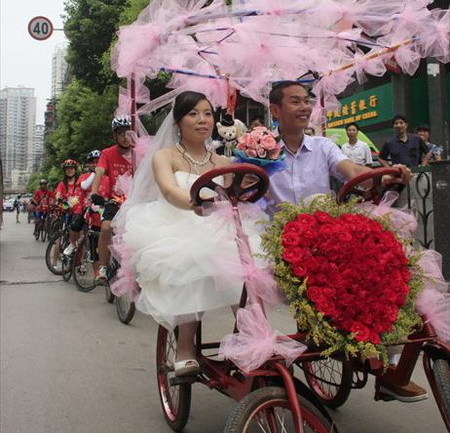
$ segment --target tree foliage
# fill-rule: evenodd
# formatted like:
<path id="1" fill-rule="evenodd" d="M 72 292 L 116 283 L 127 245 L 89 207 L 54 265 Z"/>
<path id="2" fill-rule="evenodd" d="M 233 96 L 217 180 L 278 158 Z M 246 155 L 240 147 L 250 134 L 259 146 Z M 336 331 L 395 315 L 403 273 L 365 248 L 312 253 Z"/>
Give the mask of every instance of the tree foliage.
<path id="1" fill-rule="evenodd" d="M 103 54 L 108 51 L 115 34 L 121 13 L 126 5 L 126 0 L 68 0 L 65 6 L 65 10 L 67 15 L 64 27 L 65 33 L 69 41 L 67 60 L 75 77 L 89 87 L 100 93 L 109 85 L 117 81 L 113 74 L 105 74 L 102 61 Z"/>
<path id="2" fill-rule="evenodd" d="M 47 168 L 57 165 L 67 158 L 83 161 L 87 153 L 94 149 L 101 149 L 112 144 L 112 136 L 110 126 L 117 100 L 117 88 L 113 86 L 108 87 L 100 96 L 75 78 L 58 100 L 57 120 L 58 128 L 49 135 L 47 142 L 47 150 L 48 158 L 46 162 Z"/>

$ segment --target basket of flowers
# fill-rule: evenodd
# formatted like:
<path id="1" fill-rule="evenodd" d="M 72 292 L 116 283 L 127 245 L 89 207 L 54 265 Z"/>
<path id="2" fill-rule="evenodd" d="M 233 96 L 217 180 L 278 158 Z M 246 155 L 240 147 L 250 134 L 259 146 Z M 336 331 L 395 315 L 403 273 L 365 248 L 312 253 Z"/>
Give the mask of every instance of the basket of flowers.
<path id="1" fill-rule="evenodd" d="M 337 204 L 333 196 L 322 196 L 299 205 L 283 204 L 263 235 L 263 246 L 269 258 L 274 262 L 276 278 L 280 287 L 287 297 L 299 328 L 307 333 L 308 341 L 319 347 L 324 347 L 323 354 L 328 356 L 335 352 L 344 352 L 347 356 L 378 357 L 386 363 L 387 359 L 386 345 L 404 341 L 423 322 L 415 310 L 415 301 L 423 286 L 423 274 L 419 264 L 420 254 L 411 247 L 411 240 L 403 237 L 393 228 L 388 215 L 374 217 L 365 212 L 365 208 L 355 201 L 344 204 Z"/>
<path id="2" fill-rule="evenodd" d="M 270 174 L 274 172 L 284 169 L 284 163 L 285 155 L 277 137 L 269 130 L 265 127 L 255 127 L 252 131 L 245 133 L 239 138 L 236 146 L 233 150 L 233 152 L 236 157 L 237 162 L 253 163 L 262 167 Z"/>

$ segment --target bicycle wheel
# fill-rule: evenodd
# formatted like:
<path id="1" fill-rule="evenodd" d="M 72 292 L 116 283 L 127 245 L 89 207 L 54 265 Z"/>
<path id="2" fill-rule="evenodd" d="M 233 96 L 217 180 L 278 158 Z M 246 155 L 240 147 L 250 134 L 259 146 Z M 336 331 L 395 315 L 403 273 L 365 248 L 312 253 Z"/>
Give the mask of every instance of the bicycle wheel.
<path id="1" fill-rule="evenodd" d="M 104 287 L 105 287 L 105 297 L 108 303 L 113 303 L 116 297 L 115 296 L 112 292 L 110 286 L 110 282 L 112 278 L 116 275 L 118 267 L 118 264 L 116 260 L 112 257 L 110 257 L 110 258 L 107 269 L 107 281 Z"/>
<path id="2" fill-rule="evenodd" d="M 49 270 L 56 275 L 62 275 L 62 256 L 63 256 L 61 248 L 61 233 L 55 233 L 50 240 L 46 249 L 45 258 L 46 265 Z"/>
<path id="3" fill-rule="evenodd" d="M 49 237 L 49 238 L 53 236 L 53 234 L 61 231 L 62 229 L 62 224 L 60 219 L 58 218 L 56 219 L 55 219 L 50 222 Z"/>
<path id="4" fill-rule="evenodd" d="M 306 380 L 310 388 L 323 404 L 331 408 L 336 408 L 344 404 L 347 400 L 352 387 L 352 380 L 353 368 L 350 360 L 340 360 L 332 358 L 321 359 L 323 360 L 311 361 L 303 361 L 301 367 L 304 372 Z"/>
<path id="5" fill-rule="evenodd" d="M 33 234 L 34 236 L 36 241 L 38 241 L 40 237 L 41 225 L 41 220 L 39 220 L 36 222 L 35 229 Z"/>
<path id="6" fill-rule="evenodd" d="M 224 433 L 296 433 L 294 422 L 291 412 L 290 406 L 285 389 L 280 387 L 265 387 L 253 391 L 241 400 L 236 407 L 232 410 L 225 426 Z M 301 413 L 303 420 L 303 428 L 305 433 L 332 433 L 337 431 L 334 425 L 329 422 L 311 402 L 301 397 L 297 394 L 301 408 Z"/>
<path id="7" fill-rule="evenodd" d="M 108 303 L 113 303 L 115 299 L 115 295 L 111 292 L 110 286 L 108 281 L 104 286 L 105 288 L 105 298 Z"/>
<path id="8" fill-rule="evenodd" d="M 448 361 L 444 359 L 436 359 L 432 361 L 432 367 L 433 375 L 435 380 L 437 393 L 436 393 L 435 397 L 445 424 L 449 430 L 450 428 L 450 366 Z"/>
<path id="9" fill-rule="evenodd" d="M 66 282 L 70 281 L 71 275 L 72 277 L 73 263 L 73 258 L 71 257 L 65 256 L 63 253 L 62 258 L 62 267 L 61 265 L 62 273 L 62 277 L 65 282 Z"/>
<path id="10" fill-rule="evenodd" d="M 176 355 L 177 343 L 177 328 L 174 333 L 169 331 L 163 327 L 159 325 L 157 341 L 157 351 L 156 355 L 158 388 L 162 409 L 167 423 L 173 431 L 178 432 L 182 430 L 186 424 L 189 416 L 191 401 L 191 385 L 187 384 L 171 385 L 170 380 L 175 377 L 174 368 L 174 363 Z"/>
<path id="11" fill-rule="evenodd" d="M 122 323 L 127 324 L 131 321 L 134 316 L 136 310 L 135 303 L 131 301 L 128 295 L 124 293 L 124 295 L 116 297 L 116 306 L 117 314 L 119 319 Z"/>
<path id="12" fill-rule="evenodd" d="M 44 220 L 42 225 L 41 227 L 40 234 L 40 238 L 42 242 L 45 242 L 47 239 L 47 233 L 46 220 Z"/>
<path id="13" fill-rule="evenodd" d="M 84 241 L 78 248 L 75 254 L 73 261 L 73 276 L 76 284 L 79 290 L 83 292 L 88 292 L 94 289 L 95 285 L 94 276 L 94 271 L 93 262 L 90 256 L 90 252 L 86 245 Z"/>

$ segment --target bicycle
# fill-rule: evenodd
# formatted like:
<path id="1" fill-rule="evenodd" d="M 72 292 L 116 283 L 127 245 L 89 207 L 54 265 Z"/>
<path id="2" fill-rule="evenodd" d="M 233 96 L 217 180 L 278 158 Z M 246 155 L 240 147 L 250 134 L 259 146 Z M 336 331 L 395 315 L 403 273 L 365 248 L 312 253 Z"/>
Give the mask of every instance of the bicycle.
<path id="1" fill-rule="evenodd" d="M 48 217 L 49 209 L 48 207 L 42 207 L 42 211 L 41 212 L 45 214 L 44 216 L 37 220 L 35 220 L 35 229 L 33 234 L 35 238 L 35 240 L 45 242 L 47 239 L 46 221 Z"/>
<path id="2" fill-rule="evenodd" d="M 85 220 L 80 238 L 77 244 L 77 247 L 72 260 L 72 269 L 74 280 L 79 290 L 83 292 L 88 292 L 92 290 L 96 287 L 95 280 L 95 264 L 98 260 L 97 247 L 100 228 L 94 223 L 93 216 L 94 211 L 87 209 L 84 216 Z"/>
<path id="3" fill-rule="evenodd" d="M 116 308 L 116 312 L 119 319 L 123 324 L 128 324 L 132 320 L 134 316 L 136 311 L 136 307 L 134 302 L 130 299 L 128 294 L 126 293 L 120 296 L 117 296 L 112 293 L 110 286 L 111 281 L 114 279 L 120 266 L 118 262 L 115 258 L 111 256 L 107 268 L 107 281 L 105 285 L 105 297 L 108 303 L 115 303 Z"/>
<path id="4" fill-rule="evenodd" d="M 169 331 L 160 326 L 158 332 L 157 355 L 157 377 L 161 403 L 167 423 L 175 431 L 181 431 L 187 423 L 190 409 L 192 383 L 198 382 L 240 401 L 228 418 L 224 433 L 282 432 L 336 432 L 336 427 L 323 406 L 336 407 L 344 403 L 351 387 L 364 387 L 369 373 L 394 379 L 399 383 L 408 382 L 420 352 L 424 352 L 424 363 L 425 371 L 445 424 L 449 428 L 448 418 L 450 402 L 449 362 L 450 356 L 450 347 L 438 340 L 430 324 L 424 320 L 424 327 L 410 338 L 406 344 L 397 367 L 386 372 L 379 359 L 370 359 L 364 362 L 355 357 L 348 361 L 342 353 L 330 358 L 321 356 L 323 349 L 312 346 L 295 360 L 295 364 L 305 369 L 309 367 L 309 388 L 295 376 L 293 368 L 287 368 L 280 357 L 274 356 L 256 370 L 244 375 L 230 360 L 214 360 L 211 355 L 206 355 L 204 351 L 218 348 L 220 343 L 203 343 L 201 333 L 201 323 L 197 333 L 197 357 L 201 370 L 199 376 L 187 378 L 174 377 L 173 363 L 175 359 L 177 330 Z M 239 174 L 226 192 L 236 214 L 236 204 L 243 195 L 247 201 L 259 196 L 256 190 L 265 191 L 261 181 L 251 190 L 237 186 L 248 173 L 263 179 L 266 174 L 253 167 L 245 167 L 247 163 L 214 170 L 201 176 L 191 189 L 191 197 L 194 204 L 200 206 L 204 200 L 199 197 L 200 190 L 205 187 L 214 190 L 222 188 L 214 182 L 213 178 L 233 171 Z M 339 196 L 340 200 L 350 192 L 378 202 L 382 194 L 381 177 L 386 174 L 398 174 L 397 169 L 378 169 L 355 178 Z M 322 373 L 326 369 L 318 367 L 331 362 L 336 363 L 340 369 L 332 369 L 331 376 L 338 380 L 330 380 Z M 368 191 L 353 190 L 353 186 L 373 178 L 374 186 Z M 306 341 L 306 332 L 299 332 L 288 336 L 300 342 Z M 381 398 L 380 383 L 376 380 L 375 399 Z M 240 307 L 244 306 L 246 301 L 246 290 L 244 286 Z M 238 240 L 242 233 L 238 229 Z"/>
<path id="5" fill-rule="evenodd" d="M 136 310 L 135 303 L 132 301 L 127 293 L 120 296 L 117 296 L 112 293 L 110 286 L 111 281 L 114 279 L 120 266 L 119 262 L 111 255 L 107 267 L 107 280 L 105 284 L 105 298 L 108 303 L 115 303 L 117 316 L 123 324 L 128 324 L 134 317 Z M 112 201 L 118 204 L 123 203 L 123 198 L 117 197 L 113 197 Z"/>
<path id="6" fill-rule="evenodd" d="M 219 342 L 202 342 L 201 322 L 196 333 L 196 358 L 199 363 L 201 371 L 197 376 L 191 377 L 187 376 L 176 377 L 174 370 L 177 340 L 177 329 L 170 331 L 160 325 L 158 330 L 156 359 L 157 367 L 157 379 L 161 405 L 167 423 L 173 431 L 180 432 L 188 422 L 191 400 L 191 388 L 193 383 L 201 383 L 226 395 L 240 402 L 229 418 L 224 433 L 250 432 L 256 418 L 264 432 L 303 432 L 330 433 L 338 432 L 330 417 L 320 402 L 314 395 L 301 381 L 294 377 L 282 358 L 274 356 L 258 369 L 248 374 L 242 373 L 230 360 L 215 360 L 215 354 L 205 353 L 219 348 Z M 201 189 L 207 188 L 227 197 L 231 204 L 236 225 L 239 253 L 242 244 L 248 242 L 243 231 L 237 206 L 240 201 L 254 202 L 263 196 L 268 186 L 268 177 L 264 170 L 251 164 L 233 164 L 204 173 L 191 187 L 191 199 L 195 206 L 199 207 L 206 201 L 212 200 L 200 198 Z M 232 184 L 225 188 L 215 182 L 214 177 L 235 174 Z M 244 286 L 239 307 L 244 307 L 247 301 L 247 292 Z M 253 185 L 243 186 L 243 180 L 248 177 L 253 178 Z M 320 357 L 319 353 L 309 354 L 312 359 Z"/>
<path id="7" fill-rule="evenodd" d="M 46 265 L 49 270 L 56 275 L 63 275 L 63 278 L 67 278 L 68 270 L 68 266 L 67 261 L 64 257 L 63 251 L 69 243 L 70 225 L 70 214 L 67 213 L 61 210 L 61 214 L 58 218 L 58 222 L 61 226 L 60 230 L 55 232 L 50 239 L 46 249 L 45 258 Z"/>

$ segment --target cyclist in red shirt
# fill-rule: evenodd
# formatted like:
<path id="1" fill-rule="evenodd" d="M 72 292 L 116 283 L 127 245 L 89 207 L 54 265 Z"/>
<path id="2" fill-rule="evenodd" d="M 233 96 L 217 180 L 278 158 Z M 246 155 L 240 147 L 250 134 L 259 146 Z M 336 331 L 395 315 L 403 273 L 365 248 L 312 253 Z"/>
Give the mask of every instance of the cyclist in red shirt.
<path id="1" fill-rule="evenodd" d="M 71 159 L 67 159 L 60 165 L 64 172 L 64 179 L 60 181 L 54 191 L 55 199 L 60 202 L 68 202 L 71 207 L 73 208 L 75 204 L 74 197 L 76 197 L 76 191 L 77 185 L 76 183 L 78 178 L 77 173 L 77 162 Z"/>
<path id="2" fill-rule="evenodd" d="M 35 227 L 33 235 L 36 236 L 39 232 L 46 216 L 54 199 L 54 195 L 52 191 L 48 189 L 48 183 L 46 179 L 40 179 L 40 188 L 34 192 L 34 196 L 31 202 L 35 207 L 34 217 L 35 219 Z"/>
<path id="3" fill-rule="evenodd" d="M 86 172 L 79 176 L 76 182 L 75 194 L 77 203 L 77 211 L 81 208 L 81 212 L 77 212 L 75 213 L 71 222 L 69 244 L 64 251 L 65 255 L 70 256 L 73 254 L 76 248 L 76 244 L 85 221 L 84 215 L 85 209 L 89 207 L 89 196 L 94 179 L 96 166 L 101 155 L 101 151 L 97 150 L 92 150 L 87 156 L 85 164 Z M 109 190 L 108 178 L 104 176 L 101 180 L 98 193 L 104 198 L 108 198 Z"/>
<path id="4" fill-rule="evenodd" d="M 132 153 L 133 145 L 131 137 L 129 133 L 131 129 L 131 120 L 127 117 L 118 117 L 113 119 L 112 124 L 113 135 L 117 144 L 103 150 L 96 168 L 96 173 L 92 189 L 91 199 L 94 204 L 99 205 L 106 205 L 102 216 L 101 231 L 98 246 L 100 268 L 95 280 L 99 284 L 104 284 L 107 278 L 106 271 L 109 258 L 109 251 L 108 247 L 112 236 L 112 229 L 111 222 L 118 210 L 121 202 L 124 200 L 124 192 L 119 185 L 127 182 L 118 182 L 119 179 L 123 179 L 132 176 Z M 99 190 L 101 179 L 104 174 L 109 178 L 110 196 L 112 199 L 105 203 L 105 199 L 99 195 Z"/>

